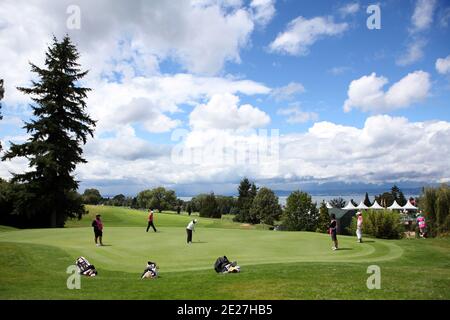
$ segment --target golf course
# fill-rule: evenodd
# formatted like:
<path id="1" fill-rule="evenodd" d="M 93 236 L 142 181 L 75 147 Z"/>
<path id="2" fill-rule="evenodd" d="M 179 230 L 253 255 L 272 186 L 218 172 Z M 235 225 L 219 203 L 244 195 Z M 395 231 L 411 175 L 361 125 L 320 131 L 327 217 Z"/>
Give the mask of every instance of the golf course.
<path id="1" fill-rule="evenodd" d="M 90 213 L 81 220 L 70 220 L 65 228 L 21 230 L 0 226 L 0 299 L 258 299 L 450 299 L 450 242 L 449 238 L 388 240 L 366 238 L 362 244 L 356 242 L 356 237 L 339 236 L 340 250 L 332 251 L 329 235 L 309 232 L 288 232 L 268 230 L 260 225 L 255 226 L 233 222 L 229 215 L 220 219 L 200 218 L 191 245 L 186 244 L 185 226 L 193 219 L 184 213 L 180 215 L 169 212 L 155 214 L 155 225 L 159 232 L 145 232 L 147 213 L 143 211 L 104 206 L 86 206 Z M 81 277 L 81 290 L 68 290 L 66 283 L 69 275 L 66 270 L 80 255 L 85 257 L 98 269 L 98 277 Z M 217 274 L 212 267 L 216 258 L 224 255 L 241 266 L 241 274 Z M 96 214 L 101 214 L 104 225 L 103 247 L 95 247 L 91 222 Z M 371 265 L 378 265 L 381 271 L 381 289 L 368 289 L 366 282 L 369 276 L 366 269 Z M 159 278 L 151 280 L 141 280 L 140 276 L 149 259 L 159 265 Z"/>

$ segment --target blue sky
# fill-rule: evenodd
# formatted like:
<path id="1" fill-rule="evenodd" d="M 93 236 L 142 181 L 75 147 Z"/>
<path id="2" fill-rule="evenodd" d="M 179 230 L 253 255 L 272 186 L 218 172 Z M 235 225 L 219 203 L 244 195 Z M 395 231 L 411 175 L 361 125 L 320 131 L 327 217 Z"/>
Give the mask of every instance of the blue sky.
<path id="1" fill-rule="evenodd" d="M 82 66 L 91 70 L 84 84 L 94 89 L 87 104 L 89 113 L 99 121 L 95 137 L 85 147 L 86 164 L 76 170 L 82 188 L 96 187 L 106 194 L 121 193 L 132 194 L 144 188 L 162 185 L 183 191 L 231 193 L 243 175 L 277 189 L 292 189 L 305 183 L 415 184 L 446 182 L 450 180 L 450 108 L 450 3 L 444 0 L 366 1 L 222 0 L 181 0 L 176 6 L 172 2 L 118 1 L 114 7 L 105 2 L 40 0 L 34 2 L 5 0 L 0 5 L 0 46 L 4 53 L 0 59 L 0 77 L 5 78 L 6 94 L 2 110 L 5 119 L 0 124 L 0 140 L 8 148 L 8 141 L 23 141 L 27 137 L 19 122 L 30 118 L 27 98 L 13 88 L 27 84 L 32 76 L 26 62 L 42 63 L 43 54 L 52 34 L 59 36 L 68 33 L 80 49 Z M 278 130 L 277 151 L 273 158 L 250 163 L 212 161 L 210 147 L 226 142 L 232 152 L 237 152 L 239 140 L 251 148 L 264 140 L 259 134 L 261 129 Z M 201 153 L 201 161 L 179 163 L 173 156 L 174 146 L 180 144 L 171 137 L 181 131 L 186 139 L 180 147 Z M 369 30 L 366 23 L 370 15 L 366 11 L 369 5 L 378 5 L 381 13 L 381 29 Z M 25 170 L 26 160 L 0 163 L 0 177 L 8 179 L 10 171 Z M 67 22 L 71 15 L 67 10 L 70 5 L 79 7 L 79 28 L 69 28 Z"/>

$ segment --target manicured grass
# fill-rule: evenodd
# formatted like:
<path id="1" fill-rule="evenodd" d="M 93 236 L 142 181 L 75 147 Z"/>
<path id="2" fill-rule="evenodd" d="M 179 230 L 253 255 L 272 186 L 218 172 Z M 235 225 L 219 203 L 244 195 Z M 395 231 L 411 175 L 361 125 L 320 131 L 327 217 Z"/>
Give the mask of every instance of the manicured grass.
<path id="1" fill-rule="evenodd" d="M 415 239 L 394 241 L 370 239 L 359 245 L 353 237 L 339 237 L 341 250 L 332 252 L 329 237 L 323 234 L 296 232 L 282 232 L 259 230 L 243 230 L 241 225 L 228 221 L 212 221 L 201 218 L 192 246 L 185 244 L 185 225 L 190 218 L 173 214 L 157 214 L 156 226 L 162 231 L 145 233 L 146 213 L 106 207 L 90 207 L 91 214 L 101 211 L 105 222 L 104 239 L 105 247 L 94 247 L 89 219 L 71 223 L 73 228 L 28 230 L 0 229 L 0 299 L 450 299 L 450 241 L 446 239 Z M 69 290 L 66 286 L 67 277 L 66 270 L 80 254 L 86 257 L 98 268 L 99 274 L 96 278 L 82 278 L 81 290 Z M 219 275 L 213 271 L 213 263 L 217 257 L 224 254 L 241 264 L 241 274 Z M 381 290 L 370 290 L 366 288 L 367 267 L 374 264 L 381 267 Z M 139 280 L 140 275 L 148 259 L 156 261 L 160 267 L 160 278 L 156 280 Z"/>

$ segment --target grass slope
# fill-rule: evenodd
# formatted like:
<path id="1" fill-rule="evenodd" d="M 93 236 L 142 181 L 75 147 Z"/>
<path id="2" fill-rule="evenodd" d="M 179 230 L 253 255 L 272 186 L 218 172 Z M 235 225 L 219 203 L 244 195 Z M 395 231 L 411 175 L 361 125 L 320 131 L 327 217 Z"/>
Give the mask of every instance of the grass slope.
<path id="1" fill-rule="evenodd" d="M 245 227 L 225 219 L 216 221 L 200 218 L 200 224 L 194 236 L 194 244 L 186 246 L 184 226 L 191 218 L 172 214 L 158 214 L 156 224 L 161 233 L 145 232 L 146 213 L 115 208 L 101 207 L 90 207 L 91 215 L 101 212 L 105 222 L 105 247 L 94 247 L 89 218 L 71 223 L 72 228 L 59 229 L 19 230 L 0 228 L 0 299 L 7 299 L 450 299 L 450 241 L 445 239 L 409 240 L 391 241 L 372 239 L 358 245 L 353 237 L 340 237 L 342 250 L 334 252 L 330 250 L 331 244 L 328 236 L 314 233 L 280 232 L 256 230 L 240 230 Z M 94 278 L 82 278 L 82 290 L 69 290 L 66 286 L 66 269 L 80 254 L 85 256 L 99 269 L 99 276 Z M 215 258 L 224 254 L 239 262 L 242 267 L 242 274 L 217 275 L 212 268 Z M 382 272 L 382 290 L 367 290 L 367 267 L 372 264 L 380 265 Z M 156 260 L 160 266 L 161 277 L 157 280 L 141 281 L 139 277 L 148 259 Z"/>

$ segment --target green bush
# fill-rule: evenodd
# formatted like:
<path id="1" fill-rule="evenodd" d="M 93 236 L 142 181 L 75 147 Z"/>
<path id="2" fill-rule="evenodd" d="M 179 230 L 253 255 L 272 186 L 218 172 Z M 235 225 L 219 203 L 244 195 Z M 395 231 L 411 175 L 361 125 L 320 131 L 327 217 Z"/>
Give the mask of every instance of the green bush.
<path id="1" fill-rule="evenodd" d="M 400 215 L 396 212 L 388 210 L 369 210 L 363 213 L 363 234 L 369 235 L 377 238 L 388 239 L 398 239 L 402 237 L 404 231 L 404 227 L 400 220 Z M 355 234 L 356 230 L 356 217 L 353 217 L 352 222 L 348 230 L 351 234 Z"/>
<path id="2" fill-rule="evenodd" d="M 442 184 L 441 186 L 434 188 L 425 188 L 419 200 L 419 207 L 423 212 L 426 220 L 429 236 L 434 236 L 446 234 L 450 231 L 450 187 L 446 184 Z"/>

